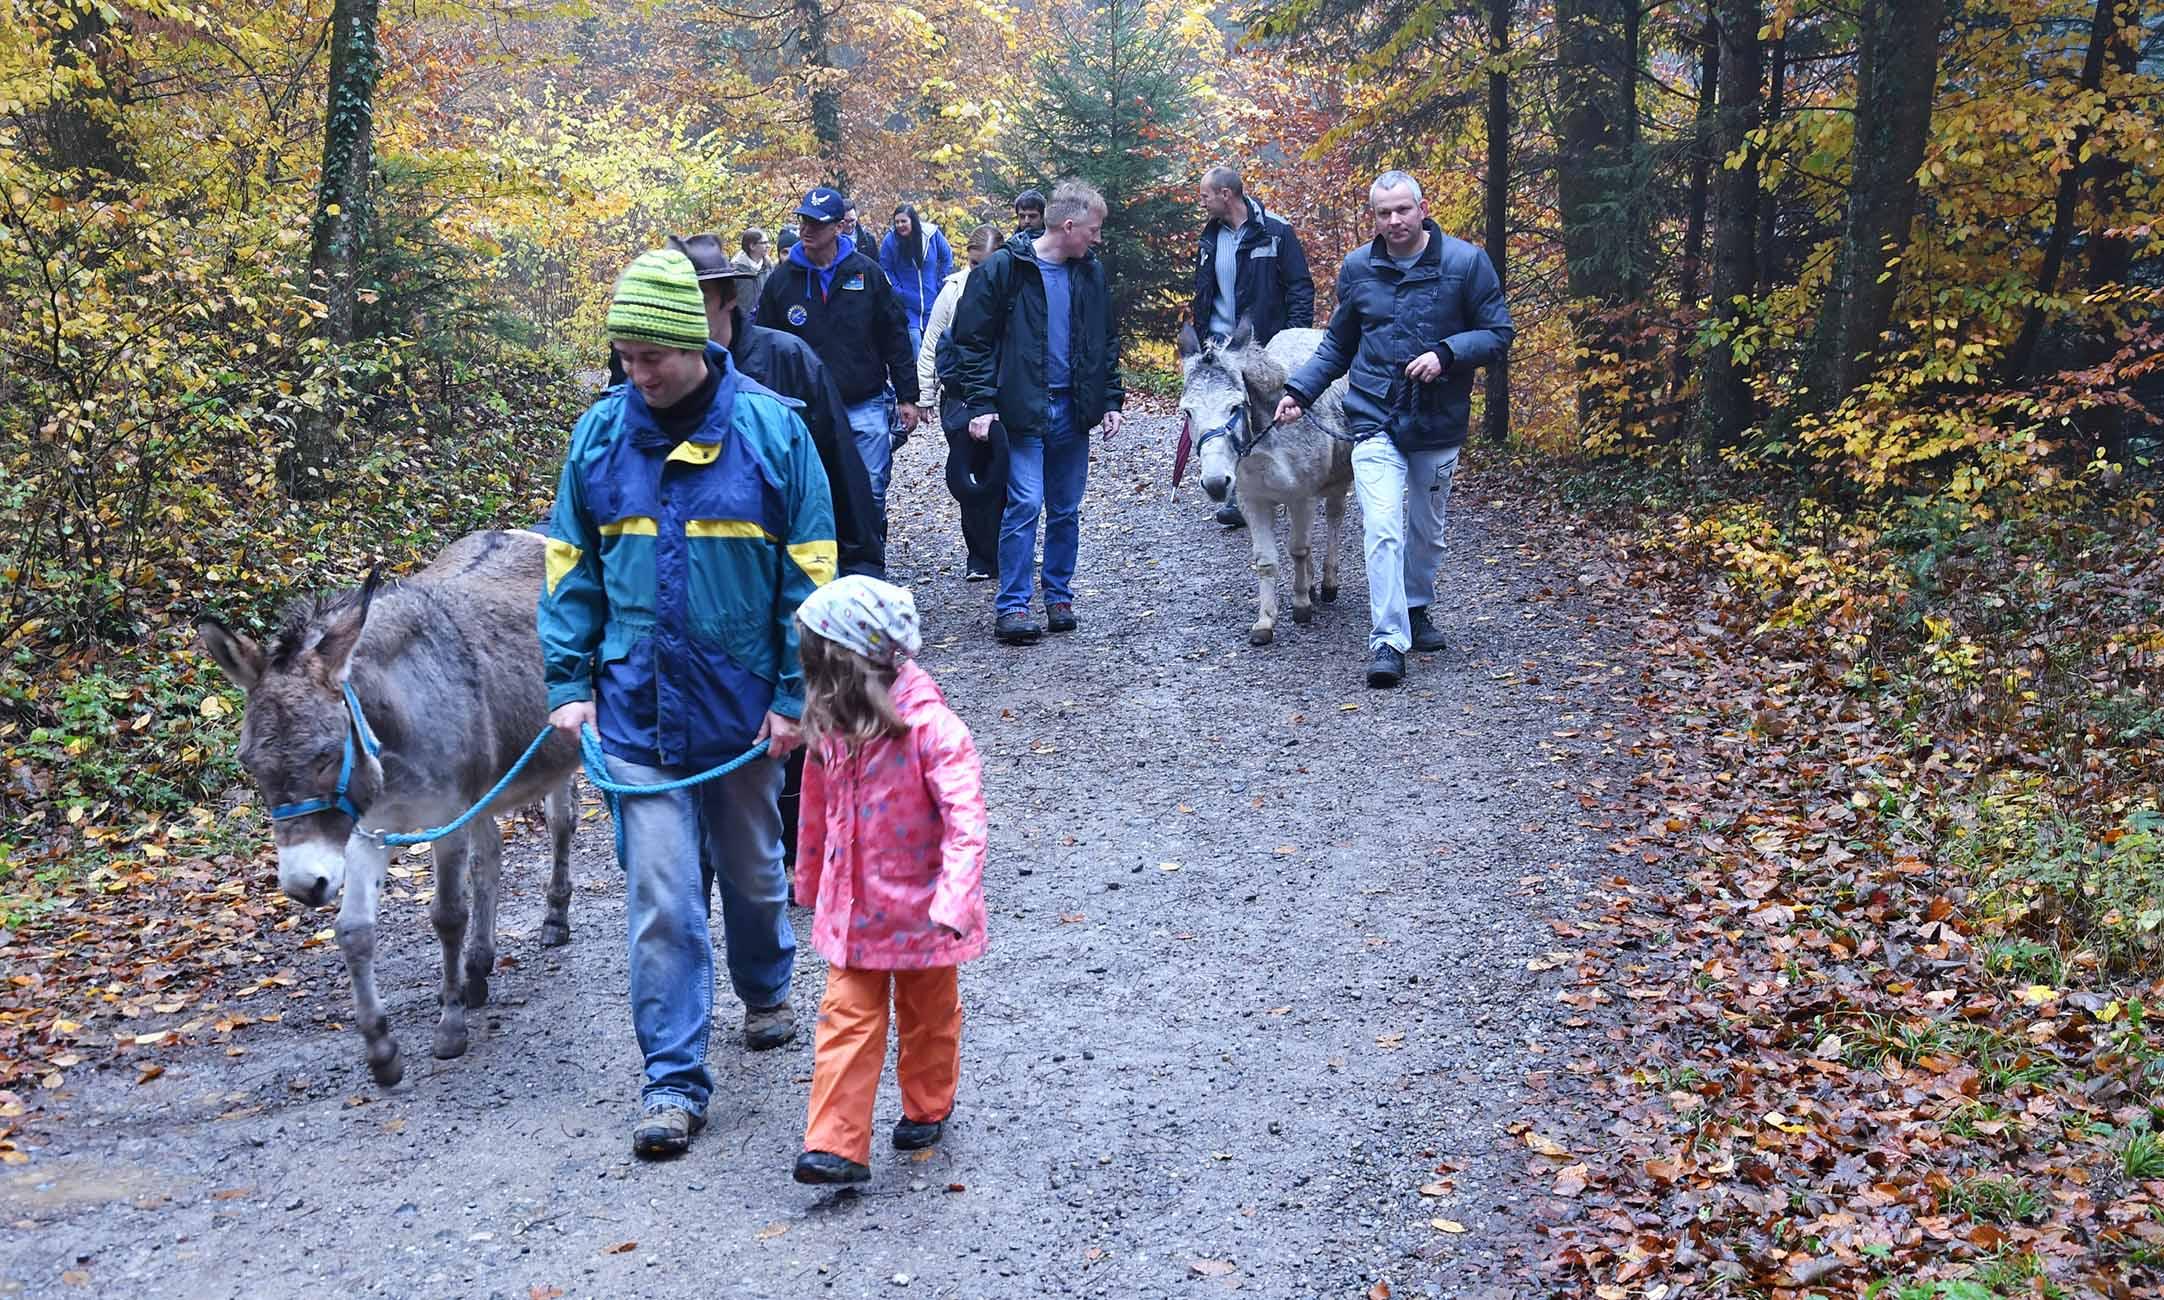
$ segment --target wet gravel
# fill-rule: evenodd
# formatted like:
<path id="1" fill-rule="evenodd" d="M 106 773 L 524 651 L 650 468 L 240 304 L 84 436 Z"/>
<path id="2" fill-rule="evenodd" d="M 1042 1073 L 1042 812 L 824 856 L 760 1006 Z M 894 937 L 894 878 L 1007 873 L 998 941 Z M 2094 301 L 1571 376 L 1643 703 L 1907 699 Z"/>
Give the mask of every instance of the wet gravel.
<path id="1" fill-rule="evenodd" d="M 1282 617 L 1274 647 L 1246 645 L 1255 599 L 1245 536 L 1221 531 L 1192 485 L 1168 500 L 1170 422 L 1142 419 L 1096 457 L 1085 515 L 1078 632 L 1021 649 L 990 642 L 990 584 L 968 584 L 932 438 L 900 452 L 892 569 L 915 588 L 926 622 L 925 662 L 978 736 L 992 812 L 991 955 L 964 970 L 964 1084 L 948 1141 L 922 1159 L 880 1150 L 866 1191 L 833 1195 L 793 1184 L 821 965 L 801 948 L 798 1042 L 776 1053 L 747 1054 L 731 1032 L 741 1008 L 721 991 L 710 1126 L 685 1159 L 655 1166 L 628 1157 L 638 1064 L 625 1002 L 621 882 L 599 810 L 580 832 L 570 948 L 539 948 L 545 847 L 529 828 L 510 845 L 496 996 L 463 1060 L 429 1059 L 437 953 L 416 879 L 388 904 L 379 977 L 410 1066 L 405 1085 L 384 1094 L 367 1080 L 334 945 L 292 953 L 298 985 L 234 1005 L 282 1017 L 235 1038 L 245 1054 L 190 1047 L 141 1087 L 130 1068 L 84 1075 L 49 1106 L 35 1163 L 0 1171 L 0 1295 L 809 1296 L 1353 1296 L 1386 1279 L 1394 1296 L 1538 1296 L 1526 1151 L 1506 1126 L 1543 1117 L 1526 1073 L 1554 1069 L 1578 1034 L 1539 960 L 1609 856 L 1576 795 L 1602 766 L 1596 717 L 1626 673 L 1610 631 L 1572 591 L 1581 556 L 1567 532 L 1525 526 L 1508 480 L 1471 459 L 1459 478 L 1438 620 L 1452 642 L 1387 694 L 1361 685 L 1365 600 L 1355 516 L 1348 522 L 1342 598 L 1303 628 Z M 898 1111 L 891 1081 L 879 1102 L 881 1132 Z"/>

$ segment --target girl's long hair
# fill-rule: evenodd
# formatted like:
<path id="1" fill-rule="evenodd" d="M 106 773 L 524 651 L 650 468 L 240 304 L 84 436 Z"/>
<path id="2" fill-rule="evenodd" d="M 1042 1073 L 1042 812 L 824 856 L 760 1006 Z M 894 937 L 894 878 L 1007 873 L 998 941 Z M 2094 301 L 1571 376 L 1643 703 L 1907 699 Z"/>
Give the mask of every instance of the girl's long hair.
<path id="1" fill-rule="evenodd" d="M 799 622 L 799 652 L 806 682 L 806 699 L 801 724 L 807 741 L 815 747 L 828 739 L 836 739 L 852 752 L 863 742 L 906 735 L 908 728 L 895 707 L 890 692 L 897 672 L 812 631 Z"/>
<path id="2" fill-rule="evenodd" d="M 895 234 L 896 242 L 904 257 L 913 264 L 921 266 L 927 262 L 928 246 L 922 222 L 915 207 L 910 204 L 900 204 L 890 213 L 889 233 L 892 234 L 891 225 L 892 216 L 906 213 L 910 217 L 911 234 L 905 239 Z"/>

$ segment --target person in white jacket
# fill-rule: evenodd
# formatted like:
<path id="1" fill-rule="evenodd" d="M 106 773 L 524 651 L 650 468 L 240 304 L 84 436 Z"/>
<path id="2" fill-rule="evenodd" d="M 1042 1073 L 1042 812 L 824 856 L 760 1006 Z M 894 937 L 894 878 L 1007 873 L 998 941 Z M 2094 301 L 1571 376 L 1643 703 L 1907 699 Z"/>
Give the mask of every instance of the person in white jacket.
<path id="1" fill-rule="evenodd" d="M 938 358 L 970 272 L 1001 245 L 1001 231 L 990 224 L 979 226 L 971 235 L 966 248 L 967 265 L 951 273 L 943 283 L 926 318 L 917 361 L 922 409 L 938 411 L 948 442 L 947 483 L 961 510 L 966 581 L 987 581 L 997 569 L 998 532 L 1006 494 L 1006 451 L 1004 433 L 995 422 L 991 437 L 981 441 L 968 436 L 967 413 L 957 401 L 950 419 L 941 396 Z"/>

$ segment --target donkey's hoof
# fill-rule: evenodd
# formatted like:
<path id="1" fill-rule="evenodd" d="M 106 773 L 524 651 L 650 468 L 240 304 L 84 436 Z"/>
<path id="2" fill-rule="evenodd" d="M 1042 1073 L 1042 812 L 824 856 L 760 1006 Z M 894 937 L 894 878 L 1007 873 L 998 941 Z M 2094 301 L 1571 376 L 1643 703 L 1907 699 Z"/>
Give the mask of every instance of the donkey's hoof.
<path id="1" fill-rule="evenodd" d="M 1272 643 L 1274 636 L 1274 627 L 1269 625 L 1259 625 L 1251 629 L 1250 636 L 1250 644 L 1254 646 L 1264 646 Z"/>
<path id="2" fill-rule="evenodd" d="M 463 1024 L 455 1026 L 439 1022 L 433 1035 L 432 1054 L 437 1059 L 452 1059 L 464 1055 L 468 1048 L 468 1033 Z"/>
<path id="3" fill-rule="evenodd" d="M 476 975 L 469 969 L 463 981 L 461 991 L 461 1000 L 466 1009 L 478 1009 L 488 1004 L 490 990 L 486 974 Z"/>
<path id="4" fill-rule="evenodd" d="M 568 922 L 563 920 L 547 919 L 541 925 L 539 935 L 541 945 L 545 947 L 564 946 L 570 942 L 571 932 Z"/>
<path id="5" fill-rule="evenodd" d="M 1311 623 L 1314 618 L 1314 611 L 1311 605 L 1295 605 L 1290 613 L 1294 623 L 1304 625 Z"/>
<path id="6" fill-rule="evenodd" d="M 1339 598 L 1339 588 L 1331 585 L 1324 585 L 1319 588 L 1317 595 L 1322 602 L 1333 603 Z"/>
<path id="7" fill-rule="evenodd" d="M 404 1073 L 404 1063 L 402 1055 L 395 1042 L 390 1044 L 389 1054 L 387 1058 L 380 1060 L 370 1059 L 370 1068 L 372 1076 L 379 1087 L 388 1088 L 396 1086 L 402 1081 Z"/>

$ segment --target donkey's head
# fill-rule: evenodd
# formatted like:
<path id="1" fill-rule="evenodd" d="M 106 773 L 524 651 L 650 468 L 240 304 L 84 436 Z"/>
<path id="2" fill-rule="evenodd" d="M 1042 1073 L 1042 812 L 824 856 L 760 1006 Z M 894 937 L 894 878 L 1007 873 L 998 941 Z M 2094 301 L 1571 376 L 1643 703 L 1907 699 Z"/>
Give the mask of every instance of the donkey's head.
<path id="1" fill-rule="evenodd" d="M 300 602 L 289 610 L 268 652 L 212 617 L 199 624 L 200 644 L 247 695 L 238 756 L 271 809 L 281 891 L 298 901 L 315 906 L 337 899 L 344 883 L 346 846 L 359 818 L 382 790 L 382 769 L 346 700 L 345 683 L 378 583 L 373 571 L 360 591 Z"/>
<path id="2" fill-rule="evenodd" d="M 1177 345 L 1182 360 L 1183 388 L 1180 400 L 1181 412 L 1192 430 L 1200 483 L 1211 500 L 1225 501 L 1239 457 L 1266 430 L 1286 376 L 1255 341 L 1251 324 L 1243 319 L 1226 342 L 1199 340 L 1191 325 L 1183 326 Z"/>

